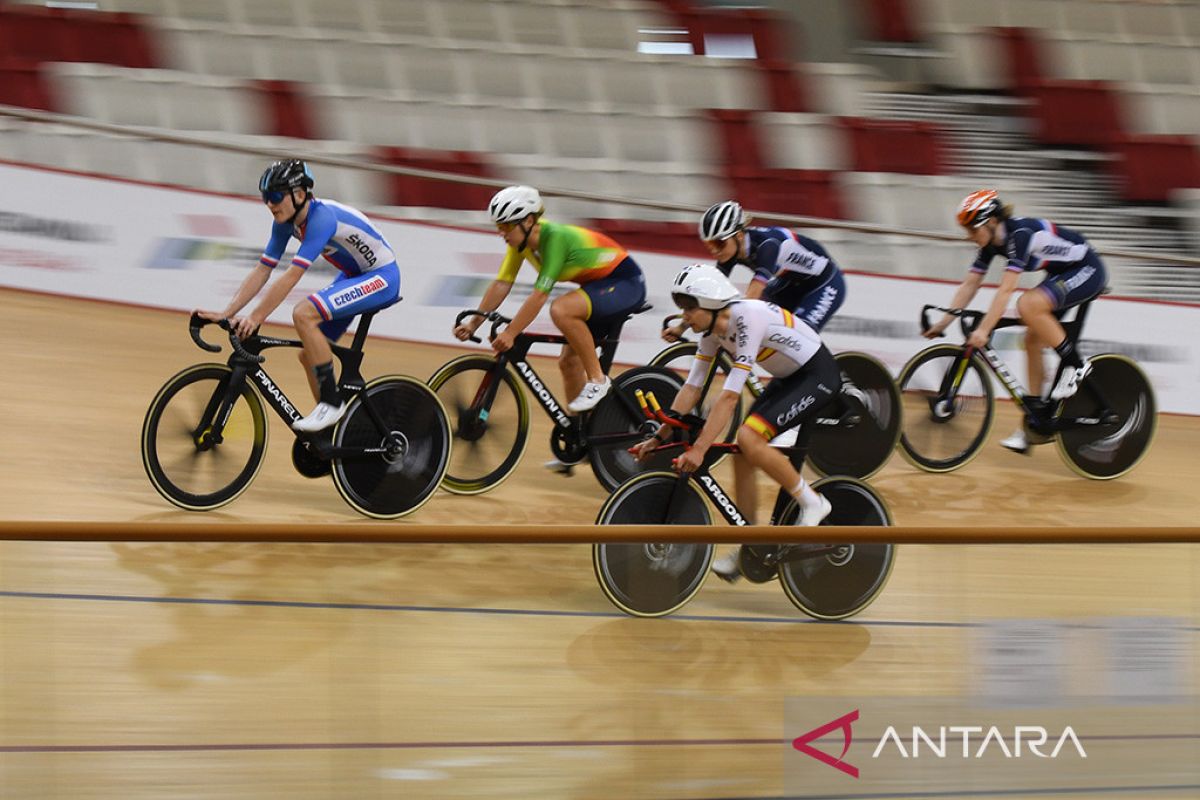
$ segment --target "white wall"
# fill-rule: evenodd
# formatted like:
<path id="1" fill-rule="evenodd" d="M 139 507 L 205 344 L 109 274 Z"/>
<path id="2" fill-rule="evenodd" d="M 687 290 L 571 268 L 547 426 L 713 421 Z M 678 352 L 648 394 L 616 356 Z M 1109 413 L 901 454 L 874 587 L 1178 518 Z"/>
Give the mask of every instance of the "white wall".
<path id="1" fill-rule="evenodd" d="M 5 188 L 0 204 L 0 286 L 183 310 L 223 307 L 257 258 L 270 230 L 270 217 L 256 198 L 233 198 L 0 164 L 0 181 Z M 404 302 L 377 317 L 372 333 L 393 338 L 453 344 L 450 332 L 456 311 L 473 306 L 498 268 L 503 246 L 496 234 L 378 219 L 374 220 L 400 256 Z M 1200 326 L 1200 307 L 1106 299 L 1097 302 L 1088 323 L 1084 351 L 1119 351 L 1137 358 L 1154 383 L 1162 410 L 1200 414 L 1200 348 L 1193 341 Z M 949 302 L 953 286 L 922 280 L 852 274 L 846 303 L 825 334 L 833 350 L 860 349 L 881 357 L 894 373 L 926 343 L 917 334 L 917 317 L 923 302 Z M 628 324 L 617 361 L 642 364 L 662 346 L 658 338 L 660 321 L 671 309 L 668 286 L 684 259 L 660 254 L 634 253 L 647 275 L 654 310 Z M 296 293 L 271 319 L 288 324 L 292 302 L 331 281 L 334 269 L 319 259 Z M 1017 336 L 1006 334 L 997 339 L 1005 358 L 1023 375 L 1023 356 Z M 527 265 L 516 287 L 528 291 L 535 274 Z M 511 314 L 524 294 L 515 290 L 503 310 Z M 547 312 L 535 329 L 552 330 Z M 386 371 L 406 373 L 406 364 L 396 363 Z M 964 266 L 973 255 L 964 243 Z M 179 337 L 187 336 L 181 317 Z M 197 360 L 211 358 L 197 350 Z"/>

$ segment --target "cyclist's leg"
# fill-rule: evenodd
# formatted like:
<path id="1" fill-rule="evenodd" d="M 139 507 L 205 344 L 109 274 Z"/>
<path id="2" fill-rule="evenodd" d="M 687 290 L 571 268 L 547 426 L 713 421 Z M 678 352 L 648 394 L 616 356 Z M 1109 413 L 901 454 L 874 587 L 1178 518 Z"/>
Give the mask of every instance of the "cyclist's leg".
<path id="1" fill-rule="evenodd" d="M 572 405 L 582 402 L 593 386 L 597 387 L 599 396 L 587 399 L 586 408 L 594 406 L 607 390 L 607 379 L 602 370 L 595 344 L 596 335 L 607 331 L 612 321 L 622 319 L 641 306 L 645 299 L 645 283 L 641 270 L 631 258 L 625 258 L 607 277 L 581 285 L 579 290 L 559 298 L 552 307 L 552 315 L 559 303 L 564 303 L 564 308 L 578 309 L 578 315 L 564 320 L 581 340 L 576 342 L 566 327 L 555 320 L 580 359 L 588 382 Z"/>
<path id="2" fill-rule="evenodd" d="M 1060 399 L 1071 395 L 1079 378 L 1086 373 L 1085 363 L 1076 349 L 1076 342 L 1070 340 L 1056 314 L 1098 296 L 1107 282 L 1107 274 L 1102 262 L 1096 254 L 1090 253 L 1088 257 L 1070 269 L 1047 278 L 1033 290 L 1024 293 L 1018 302 L 1018 310 L 1028 329 L 1042 342 L 1054 347 L 1065 367 L 1058 382 L 1051 392 L 1051 398 Z"/>
<path id="3" fill-rule="evenodd" d="M 324 289 L 309 296 L 293 309 L 293 320 L 304 347 L 301 360 L 316 383 L 318 407 L 310 417 L 315 416 L 323 404 L 344 411 L 345 406 L 338 394 L 333 371 L 333 354 L 329 343 L 344 334 L 354 317 L 360 314 L 381 309 L 395 302 L 399 298 L 400 280 L 398 265 L 392 263 L 355 277 L 340 277 Z M 341 416 L 340 412 L 323 421 L 321 427 L 312 427 L 318 422 L 307 417 L 296 424 L 300 430 L 318 430 L 333 424 Z"/>
<path id="4" fill-rule="evenodd" d="M 815 493 L 801 477 L 798 470 L 783 452 L 770 446 L 770 442 L 780 431 L 799 426 L 817 417 L 824 406 L 833 400 L 841 386 L 840 371 L 834 358 L 827 348 L 823 346 L 803 367 L 792 375 L 772 380 L 771 387 L 780 387 L 773 391 L 766 392 L 753 405 L 745 422 L 738 432 L 737 441 L 742 452 L 751 463 L 762 469 L 786 491 L 796 497 L 802 508 L 801 524 L 815 524 L 828 513 L 829 503 Z"/>

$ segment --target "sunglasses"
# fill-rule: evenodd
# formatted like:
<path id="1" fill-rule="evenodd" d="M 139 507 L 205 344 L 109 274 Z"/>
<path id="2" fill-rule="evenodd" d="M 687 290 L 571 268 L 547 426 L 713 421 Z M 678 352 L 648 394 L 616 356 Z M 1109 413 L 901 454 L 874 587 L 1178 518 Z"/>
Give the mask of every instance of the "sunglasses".
<path id="1" fill-rule="evenodd" d="M 264 203 L 275 204 L 279 204 L 287 195 L 283 190 L 274 190 L 272 191 L 264 191 L 261 193 Z"/>
<path id="2" fill-rule="evenodd" d="M 520 227 L 519 222 L 510 222 L 508 223 L 497 223 L 496 228 L 501 234 L 506 234 Z"/>

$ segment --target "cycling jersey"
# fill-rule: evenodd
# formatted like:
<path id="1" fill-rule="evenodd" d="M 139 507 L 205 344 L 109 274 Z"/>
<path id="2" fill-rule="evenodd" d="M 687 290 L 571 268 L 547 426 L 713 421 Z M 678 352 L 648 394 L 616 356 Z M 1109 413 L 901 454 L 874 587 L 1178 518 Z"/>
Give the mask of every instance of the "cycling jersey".
<path id="1" fill-rule="evenodd" d="M 746 255 L 739 253 L 734 259 L 716 265 L 728 276 L 736 263 L 750 267 L 754 272 L 754 280 L 766 283 L 778 275 L 787 277 L 793 286 L 800 284 L 815 286 L 825 283 L 834 272 L 840 272 L 836 264 L 825 249 L 814 240 L 782 227 L 750 227 L 745 229 L 746 243 Z"/>
<path id="2" fill-rule="evenodd" d="M 274 223 L 269 240 L 259 262 L 272 269 L 277 265 L 290 239 L 294 237 L 300 241 L 300 247 L 290 263 L 306 270 L 318 256 L 322 256 L 347 277 L 354 277 L 396 262 L 394 252 L 384 237 L 359 210 L 333 201 L 311 198 L 305 224 Z"/>
<path id="3" fill-rule="evenodd" d="M 628 255 L 625 249 L 604 234 L 573 225 L 553 223 L 545 220 L 537 222 L 540 228 L 537 252 L 527 248 L 520 252 L 509 246 L 497 276 L 498 281 L 512 283 L 523 263 L 528 260 L 538 271 L 535 289 L 549 293 L 558 281 L 570 281 L 581 285 L 607 277 Z"/>
<path id="4" fill-rule="evenodd" d="M 1084 237 L 1075 231 L 1056 225 L 1048 220 L 1031 218 L 1011 218 L 1001 221 L 1006 233 L 1003 245 L 990 244 L 980 249 L 970 269 L 973 273 L 985 273 L 992 260 L 1002 254 L 1007 260 L 1006 270 L 1020 272 L 1043 270 L 1052 275 L 1064 272 L 1086 260 L 1093 251 Z"/>
<path id="5" fill-rule="evenodd" d="M 774 377 L 784 377 L 794 373 L 807 363 L 822 346 L 819 335 L 791 312 L 774 304 L 760 300 L 740 300 L 729 305 L 730 316 L 725 335 L 719 337 L 711 332 L 700 340 L 697 353 L 687 379 L 687 385 L 701 387 L 719 347 L 731 353 L 733 366 L 726 378 L 723 389 L 740 393 L 755 364 L 760 365 Z"/>

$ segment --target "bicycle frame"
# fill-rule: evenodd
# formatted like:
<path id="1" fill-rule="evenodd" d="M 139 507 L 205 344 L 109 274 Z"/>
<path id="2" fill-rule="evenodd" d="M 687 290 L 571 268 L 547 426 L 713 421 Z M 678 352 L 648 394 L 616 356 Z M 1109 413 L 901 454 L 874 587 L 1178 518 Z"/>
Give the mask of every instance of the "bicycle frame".
<path id="1" fill-rule="evenodd" d="M 213 396 L 206 407 L 196 434 L 197 444 L 205 449 L 222 442 L 222 433 L 245 382 L 252 377 L 261 394 L 297 439 L 307 439 L 318 456 L 323 459 L 345 458 L 384 454 L 390 452 L 388 447 L 352 448 L 334 448 L 326 435 L 298 433 L 292 429 L 292 424 L 303 417 L 292 402 L 261 365 L 263 351 L 276 347 L 299 348 L 304 344 L 298 340 L 255 336 L 243 342 L 238 342 L 227 362 L 231 370 L 230 378 Z M 347 401 L 362 392 L 366 385 L 360 371 L 363 348 L 373 314 L 363 316 L 351 345 L 347 347 L 331 343 L 332 350 L 342 367 L 338 390 Z M 362 400 L 368 415 L 382 433 L 387 434 L 387 427 L 365 395 Z M 193 328 L 193 337 L 206 351 L 214 348 L 198 338 L 198 328 Z"/>
<path id="2" fill-rule="evenodd" d="M 939 397 L 944 402 L 957 396 L 972 356 L 976 351 L 982 356 L 985 363 L 1025 414 L 1035 431 L 1048 434 L 1071 428 L 1110 424 L 1115 421 L 1112 412 L 1091 417 L 1063 418 L 1060 413 L 1040 400 L 1027 394 L 1024 386 L 1012 373 L 993 346 L 990 338 L 982 349 L 964 344 L 959 358 L 948 372 L 940 390 Z M 1067 335 L 1073 342 L 1077 342 L 1091 301 L 1079 305 L 1075 318 L 1062 324 Z M 961 330 L 965 339 L 976 329 L 984 316 L 981 311 L 958 311 Z M 1086 391 L 1106 410 L 1111 407 L 1094 384 L 1085 382 L 1080 390 Z M 1001 318 L 994 330 L 1022 325 L 1022 320 L 1013 318 Z M 1064 365 L 1060 363 L 1053 382 L 1059 379 Z M 922 313 L 923 324 L 931 306 L 927 306 Z"/>

